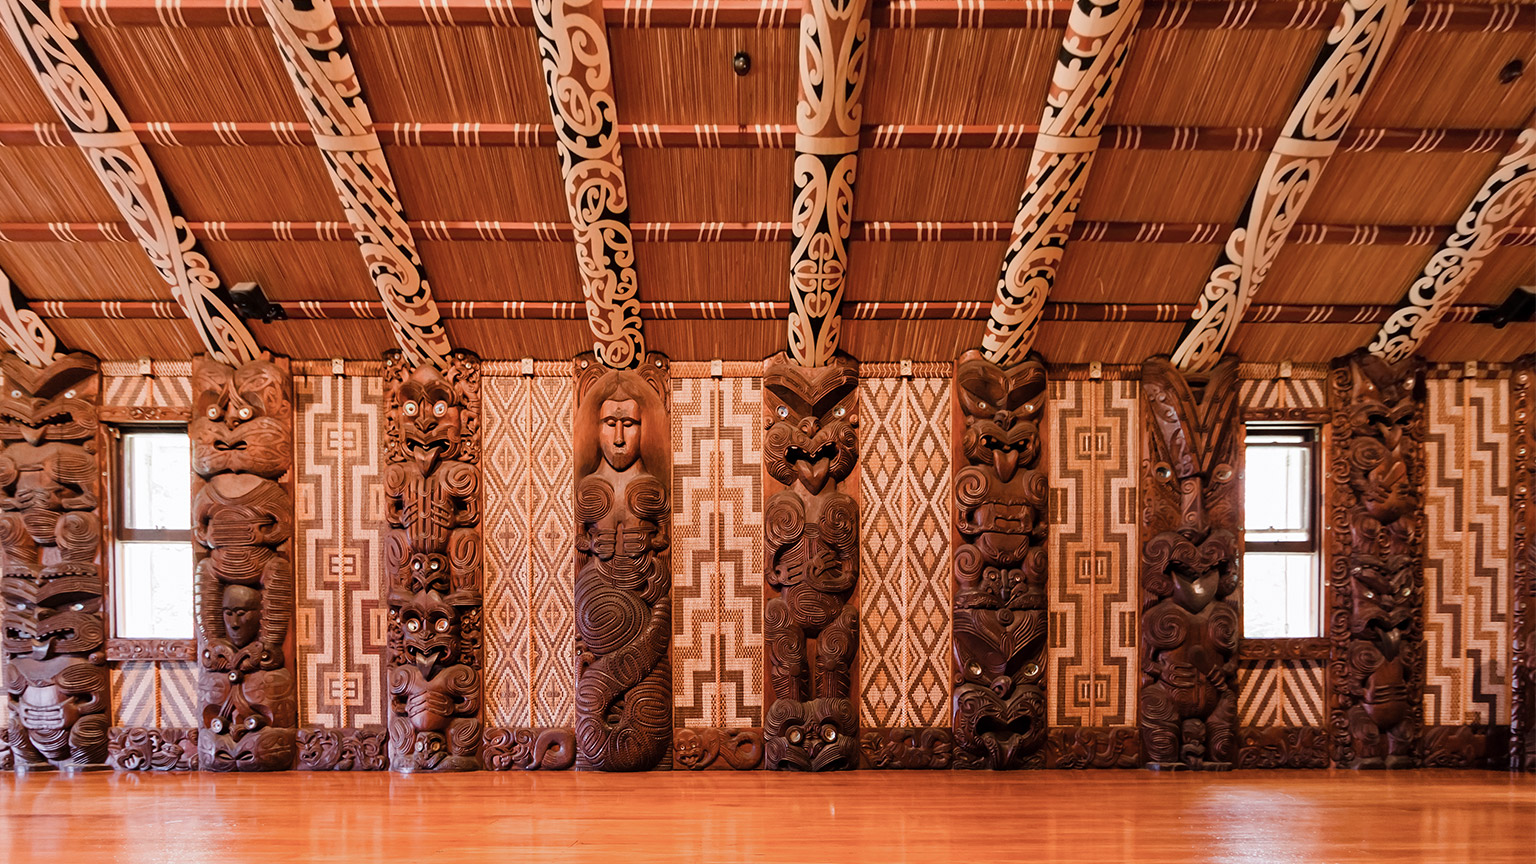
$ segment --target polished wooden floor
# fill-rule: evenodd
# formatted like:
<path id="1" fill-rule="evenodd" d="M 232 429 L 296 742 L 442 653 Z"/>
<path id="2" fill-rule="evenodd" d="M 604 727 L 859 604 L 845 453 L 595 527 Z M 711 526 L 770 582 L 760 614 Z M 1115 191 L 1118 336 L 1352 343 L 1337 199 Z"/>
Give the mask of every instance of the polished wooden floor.
<path id="1" fill-rule="evenodd" d="M 442 862 L 792 862 L 1199 862 L 1536 862 L 1536 777 L 1487 772 L 1236 772 L 1222 776 L 1131 771 L 989 773 L 892 771 L 817 777 L 763 773 L 666 773 L 643 775 L 481 773 L 452 776 L 365 774 L 26 776 L 0 775 L 0 860 L 9 864 L 95 862 Z"/>

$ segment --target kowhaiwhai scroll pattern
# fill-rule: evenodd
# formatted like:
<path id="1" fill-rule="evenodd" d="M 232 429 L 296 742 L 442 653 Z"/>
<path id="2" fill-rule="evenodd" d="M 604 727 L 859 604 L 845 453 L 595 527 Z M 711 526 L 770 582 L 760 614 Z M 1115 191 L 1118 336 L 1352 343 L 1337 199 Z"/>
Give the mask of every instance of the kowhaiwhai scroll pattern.
<path id="1" fill-rule="evenodd" d="M 0 341 L 19 357 L 31 365 L 42 368 L 64 355 L 57 337 L 38 314 L 30 308 L 21 292 L 4 271 L 0 268 Z"/>

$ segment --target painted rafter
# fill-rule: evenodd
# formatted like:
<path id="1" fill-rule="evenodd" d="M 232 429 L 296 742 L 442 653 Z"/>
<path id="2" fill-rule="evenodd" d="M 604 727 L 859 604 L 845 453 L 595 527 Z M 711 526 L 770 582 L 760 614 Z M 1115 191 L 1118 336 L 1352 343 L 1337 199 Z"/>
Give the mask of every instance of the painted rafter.
<path id="1" fill-rule="evenodd" d="M 1251 194 L 1242 221 L 1232 230 L 1201 292 L 1195 312 L 1172 353 L 1172 361 L 1182 371 L 1201 372 L 1215 367 L 1309 198 L 1351 119 L 1362 105 L 1368 87 L 1386 61 L 1415 0 L 1344 0 L 1337 25 L 1331 30 Z"/>
<path id="2" fill-rule="evenodd" d="M 284 0 L 263 0 L 263 7 L 296 92 L 308 118 L 313 140 L 321 151 L 365 263 L 389 315 L 395 337 L 412 364 L 427 362 L 445 369 L 452 347 L 440 316 L 399 195 L 377 134 L 332 3 L 324 0 Z"/>
<path id="3" fill-rule="evenodd" d="M 233 366 L 255 359 L 259 353 L 255 338 L 240 317 L 233 312 L 231 297 L 184 219 L 178 213 L 172 197 L 128 121 L 119 102 L 99 72 L 78 32 L 65 18 L 58 0 L 0 0 L 0 20 L 20 58 L 27 64 L 143 248 L 170 287 L 173 296 L 197 330 L 212 356 Z"/>
<path id="4" fill-rule="evenodd" d="M 634 242 L 629 223 L 627 187 L 621 158 L 611 60 L 602 0 L 540 0 L 535 6 L 541 67 L 549 99 L 571 225 L 574 230 L 575 252 L 595 354 L 604 365 L 617 369 L 635 368 L 647 352 L 638 307 L 638 280 L 635 268 Z"/>
<path id="5" fill-rule="evenodd" d="M 816 367 L 829 363 L 837 352 L 841 328 L 840 306 L 845 287 L 858 154 L 872 0 L 806 0 L 801 17 L 798 56 L 799 97 L 797 106 L 791 227 L 793 239 L 789 271 L 789 292 L 792 308 L 788 325 L 788 353 L 801 366 Z"/>
<path id="6" fill-rule="evenodd" d="M 1059 52 L 1008 247 L 1004 255 L 982 349 L 988 362 L 1009 367 L 1028 355 L 1083 193 L 1115 88 L 1142 11 L 1142 0 L 1086 0 L 1074 4 Z"/>
<path id="7" fill-rule="evenodd" d="M 69 353 L 39 313 L 31 308 L 18 286 L 14 284 L 4 270 L 0 268 L 0 340 L 15 354 L 30 365 L 41 368 Z"/>
<path id="8" fill-rule="evenodd" d="M 1510 151 L 1501 160 L 1462 213 L 1452 234 L 1441 243 L 1411 284 L 1404 297 L 1366 348 L 1368 352 L 1394 365 L 1399 364 L 1413 354 L 1452 307 L 1481 268 L 1488 254 L 1500 245 L 1536 197 L 1536 114 Z"/>

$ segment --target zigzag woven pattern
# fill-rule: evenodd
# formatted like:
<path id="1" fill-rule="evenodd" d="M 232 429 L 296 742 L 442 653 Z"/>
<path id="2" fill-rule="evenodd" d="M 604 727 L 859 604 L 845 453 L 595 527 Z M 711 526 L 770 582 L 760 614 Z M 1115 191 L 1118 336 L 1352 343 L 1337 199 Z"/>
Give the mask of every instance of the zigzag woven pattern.
<path id="1" fill-rule="evenodd" d="M 381 377 L 295 376 L 295 462 L 294 469 L 296 602 L 295 622 L 300 686 L 300 724 L 334 728 L 377 725 L 384 723 L 383 662 L 387 611 L 384 604 L 383 553 L 383 394 Z"/>
<path id="2" fill-rule="evenodd" d="M 935 727 L 949 724 L 952 560 L 950 434 L 952 410 L 949 378 L 864 378 L 860 382 L 861 515 L 860 540 L 860 723 L 880 727 Z"/>
<path id="3" fill-rule="evenodd" d="M 1426 498 L 1425 639 L 1427 672 L 1424 701 L 1424 723 L 1434 725 L 1509 723 L 1509 477 L 1511 457 L 1508 421 L 1510 406 L 1509 378 L 1484 379 L 1432 379 L 1427 382 L 1428 437 L 1426 447 L 1428 493 Z"/>
<path id="4" fill-rule="evenodd" d="M 188 376 L 135 375 L 131 376 L 116 376 L 102 375 L 102 405 L 107 406 L 130 407 L 165 407 L 190 408 L 192 403 L 191 382 Z"/>
<path id="5" fill-rule="evenodd" d="M 1050 646 L 1048 652 L 1048 718 L 1052 726 L 1119 726 L 1134 723 L 1137 686 L 1137 628 L 1134 565 L 1137 550 L 1139 451 L 1139 383 L 1134 381 L 1056 380 L 1050 382 L 1045 438 L 1050 474 Z"/>
<path id="6" fill-rule="evenodd" d="M 1245 664 L 1238 671 L 1238 711 L 1240 724 L 1246 726 L 1322 727 L 1326 714 L 1324 701 L 1326 665 L 1324 661 L 1269 660 Z"/>

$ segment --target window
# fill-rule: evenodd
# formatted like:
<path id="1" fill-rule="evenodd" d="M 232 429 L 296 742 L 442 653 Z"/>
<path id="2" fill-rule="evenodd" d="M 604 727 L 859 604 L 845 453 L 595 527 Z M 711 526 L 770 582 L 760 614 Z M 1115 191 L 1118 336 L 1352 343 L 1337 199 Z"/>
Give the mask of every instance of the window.
<path id="1" fill-rule="evenodd" d="M 193 637 L 193 550 L 191 544 L 190 444 L 185 429 L 125 429 L 120 433 L 119 500 L 115 529 L 115 635 L 121 638 L 185 639 Z"/>
<path id="2" fill-rule="evenodd" d="M 1243 626 L 1245 638 L 1312 638 L 1321 635 L 1321 581 L 1317 511 L 1318 429 L 1314 427 L 1283 427 L 1254 425 L 1247 428 L 1245 463 L 1245 543 L 1243 565 Z"/>

